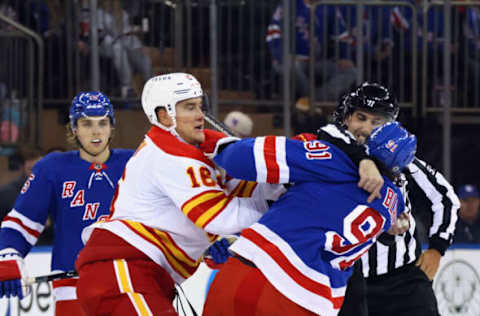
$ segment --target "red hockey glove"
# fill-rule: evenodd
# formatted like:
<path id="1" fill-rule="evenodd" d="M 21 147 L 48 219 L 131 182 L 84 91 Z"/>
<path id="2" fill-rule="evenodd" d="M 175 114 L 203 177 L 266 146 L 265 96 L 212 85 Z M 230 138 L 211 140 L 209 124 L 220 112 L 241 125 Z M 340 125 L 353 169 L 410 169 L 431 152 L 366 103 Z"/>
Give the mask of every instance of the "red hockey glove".
<path id="1" fill-rule="evenodd" d="M 227 137 L 227 135 L 221 132 L 219 132 L 214 130 L 204 129 L 205 140 L 200 144 L 200 149 L 205 153 L 213 153 L 214 150 L 216 145 L 217 141 L 223 138 Z"/>
<path id="2" fill-rule="evenodd" d="M 212 159 L 218 152 L 218 150 L 221 145 L 225 145 L 232 142 L 239 140 L 239 138 L 235 137 L 230 137 L 220 132 L 208 129 L 204 129 L 205 139 L 200 145 L 200 149 L 204 152 L 206 156 Z"/>
<path id="3" fill-rule="evenodd" d="M 1 250 L 0 251 L 0 297 L 13 297 L 17 296 L 21 299 L 29 294 L 29 287 L 25 285 L 23 280 L 27 279 L 27 273 L 24 260 L 16 250 L 12 248 L 6 248 Z"/>

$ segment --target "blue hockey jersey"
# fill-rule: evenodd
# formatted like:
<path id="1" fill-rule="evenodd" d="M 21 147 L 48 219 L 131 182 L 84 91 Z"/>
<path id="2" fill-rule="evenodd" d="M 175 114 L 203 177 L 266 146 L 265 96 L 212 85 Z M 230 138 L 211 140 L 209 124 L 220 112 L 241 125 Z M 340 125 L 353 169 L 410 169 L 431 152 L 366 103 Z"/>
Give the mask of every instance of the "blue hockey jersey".
<path id="1" fill-rule="evenodd" d="M 282 137 L 267 136 L 253 139 L 245 139 L 229 145 L 215 158 L 215 162 L 226 169 L 227 173 L 233 177 L 260 182 L 279 183 L 293 183 L 289 189 L 269 210 L 258 222 L 242 232 L 241 237 L 232 245 L 231 250 L 256 264 L 265 276 L 282 294 L 303 307 L 321 315 L 336 315 L 342 304 L 347 281 L 351 274 L 351 265 L 367 251 L 380 233 L 389 229 L 397 214 L 404 211 L 404 203 L 400 190 L 387 177 L 381 192 L 382 198 L 367 204 L 368 193 L 357 186 L 359 180 L 358 169 L 345 153 L 330 143 L 318 140 L 303 142 Z"/>
<path id="2" fill-rule="evenodd" d="M 102 216 L 108 215 L 110 204 L 118 181 L 129 158 L 133 155 L 133 150 L 113 149 L 109 158 L 104 164 L 93 164 L 81 159 L 78 151 L 74 151 L 63 153 L 54 152 L 49 154 L 35 164 L 32 173 L 25 183 L 15 202 L 14 207 L 3 220 L 0 232 L 0 249 L 8 247 L 14 248 L 20 252 L 22 256 L 26 256 L 42 232 L 49 214 L 53 222 L 54 228 L 54 241 L 52 251 L 52 258 L 51 269 L 65 271 L 74 269 L 74 263 L 78 253 L 83 246 L 81 235 L 83 228 L 95 222 Z"/>

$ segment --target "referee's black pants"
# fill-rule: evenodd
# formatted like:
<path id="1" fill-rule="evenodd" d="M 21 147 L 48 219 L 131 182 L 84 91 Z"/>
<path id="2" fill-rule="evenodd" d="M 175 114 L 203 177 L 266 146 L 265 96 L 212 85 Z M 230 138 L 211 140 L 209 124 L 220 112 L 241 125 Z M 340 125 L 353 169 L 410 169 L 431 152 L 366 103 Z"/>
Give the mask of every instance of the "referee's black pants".
<path id="1" fill-rule="evenodd" d="M 432 283 L 421 269 L 415 266 L 414 262 L 386 274 L 374 277 L 367 278 L 366 281 L 368 308 L 369 316 L 439 316 L 437 302 L 432 286 Z"/>
<path id="2" fill-rule="evenodd" d="M 366 295 L 366 282 L 363 276 L 362 269 L 362 265 L 359 259 L 354 265 L 353 269 L 353 273 L 348 281 L 345 296 L 344 302 L 339 312 L 338 316 L 368 316 L 367 304 Z M 387 315 L 381 315 L 384 316 L 389 316 Z"/>

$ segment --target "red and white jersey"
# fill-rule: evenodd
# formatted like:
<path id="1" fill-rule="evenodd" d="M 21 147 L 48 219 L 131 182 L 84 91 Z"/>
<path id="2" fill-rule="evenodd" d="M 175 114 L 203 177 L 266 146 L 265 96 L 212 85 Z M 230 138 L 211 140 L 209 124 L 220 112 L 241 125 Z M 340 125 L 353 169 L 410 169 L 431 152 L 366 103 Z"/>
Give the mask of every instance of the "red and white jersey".
<path id="1" fill-rule="evenodd" d="M 127 164 L 123 175 L 119 181 L 116 193 L 112 202 L 109 218 L 105 221 L 97 222 L 84 230 L 82 235 L 83 243 L 87 242 L 93 230 L 99 228 L 107 230 L 123 239 L 144 253 L 155 262 L 167 270 L 176 282 L 181 282 L 194 273 L 199 263 L 199 259 L 205 250 L 216 237 L 215 233 L 221 235 L 236 233 L 257 221 L 268 208 L 267 201 L 278 186 L 267 185 L 233 179 L 223 186 L 220 174 L 213 163 L 196 147 L 180 140 L 168 132 L 156 127 L 152 127 L 145 139 Z"/>

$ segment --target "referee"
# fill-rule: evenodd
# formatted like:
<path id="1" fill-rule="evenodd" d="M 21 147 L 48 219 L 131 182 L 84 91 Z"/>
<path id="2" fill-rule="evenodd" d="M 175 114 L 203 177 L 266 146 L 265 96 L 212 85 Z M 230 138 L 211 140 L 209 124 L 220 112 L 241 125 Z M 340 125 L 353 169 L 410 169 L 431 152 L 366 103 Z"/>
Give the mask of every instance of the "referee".
<path id="1" fill-rule="evenodd" d="M 452 241 L 459 205 L 459 201 L 452 187 L 440 173 L 421 160 L 415 159 L 408 167 L 405 199 L 412 213 L 416 215 L 425 212 L 430 212 L 432 218 L 428 230 L 429 242 L 428 249 L 422 252 L 422 246 L 417 234 L 416 224 L 414 216 L 410 214 L 410 228 L 404 233 L 396 236 L 383 234 L 367 253 L 362 256 L 362 266 L 363 274 L 366 279 L 368 310 L 369 316 L 381 315 L 438 316 L 437 302 L 432 287 L 432 281 L 437 271 L 441 258 Z"/>
<path id="2" fill-rule="evenodd" d="M 382 234 L 369 250 L 355 265 L 354 273 L 348 283 L 344 303 L 339 315 L 344 316 L 356 315 L 383 316 L 387 315 L 404 316 L 438 316 L 437 302 L 432 287 L 432 281 L 438 268 L 441 258 L 452 241 L 460 203 L 452 187 L 439 172 L 424 162 L 416 158 L 407 168 L 403 185 L 405 205 L 409 212 L 409 228 L 402 234 L 396 235 Z M 396 119 L 399 107 L 393 95 L 384 86 L 366 82 L 341 100 L 334 114 L 335 123 L 355 135 L 359 143 L 370 134 L 379 115 L 383 115 L 387 118 Z M 426 251 L 422 252 L 414 215 L 429 212 L 432 219 L 429 226 L 429 245 Z"/>

